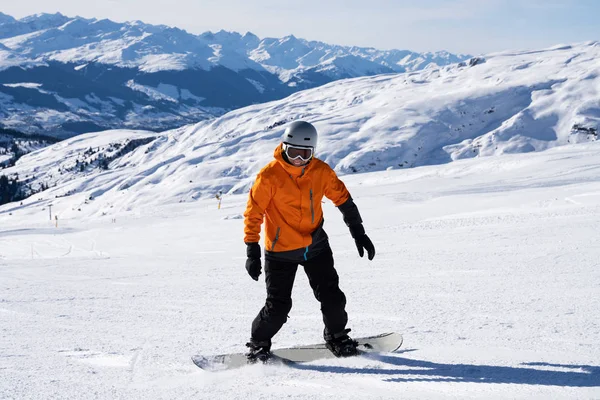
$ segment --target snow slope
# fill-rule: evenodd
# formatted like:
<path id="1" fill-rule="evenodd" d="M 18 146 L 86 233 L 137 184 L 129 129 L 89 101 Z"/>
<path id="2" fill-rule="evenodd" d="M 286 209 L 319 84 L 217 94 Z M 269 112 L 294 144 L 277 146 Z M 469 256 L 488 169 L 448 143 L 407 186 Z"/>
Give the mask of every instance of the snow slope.
<path id="1" fill-rule="evenodd" d="M 90 170 L 85 174 L 63 175 L 58 182 L 59 170 L 73 160 L 59 149 L 70 147 L 70 141 L 21 158 L 16 166 L 6 170 L 6 174 L 30 175 L 37 169 L 35 180 L 53 187 L 42 196 L 48 201 L 66 193 L 75 193 L 71 199 L 59 200 L 80 204 L 92 194 L 97 200 L 80 211 L 90 215 L 98 215 L 114 209 L 133 210 L 153 204 L 176 203 L 214 196 L 219 189 L 231 194 L 247 192 L 258 170 L 271 159 L 286 124 L 301 118 L 313 122 L 320 133 L 317 155 L 343 175 L 348 174 L 447 163 L 462 159 L 539 151 L 580 142 L 596 141 L 600 122 L 600 43 L 592 42 L 537 51 L 497 53 L 472 62 L 414 73 L 381 75 L 339 81 L 314 89 L 296 93 L 285 99 L 235 110 L 217 119 L 154 135 L 157 139 L 112 162 L 108 171 Z M 110 132 L 77 137 L 77 146 L 69 151 L 73 154 L 116 140 Z M 125 133 L 120 130 L 116 135 L 121 139 Z"/>
<path id="2" fill-rule="evenodd" d="M 600 142 L 556 147 L 543 152 L 461 160 L 448 164 L 344 176 L 378 252 L 373 262 L 360 258 L 339 213 L 328 200 L 323 208 L 342 288 L 347 295 L 351 332 L 362 336 L 395 329 L 405 335 L 402 352 L 368 358 L 318 361 L 293 368 L 254 366 L 223 373 L 207 373 L 192 365 L 190 355 L 243 351 L 252 320 L 264 302 L 264 286 L 245 275 L 242 214 L 247 194 L 225 196 L 220 211 L 214 198 L 179 204 L 159 204 L 152 197 L 163 191 L 148 192 L 143 207 L 102 217 L 71 212 L 69 203 L 56 202 L 51 213 L 59 216 L 56 228 L 43 202 L 2 207 L 0 217 L 0 398 L 127 399 L 169 398 L 228 399 L 390 399 L 407 398 L 564 399 L 600 397 L 600 245 L 598 235 L 600 219 Z M 322 324 L 317 303 L 301 270 L 294 291 L 294 305 L 288 322 L 276 337 L 275 346 L 313 343 L 320 339 Z"/>

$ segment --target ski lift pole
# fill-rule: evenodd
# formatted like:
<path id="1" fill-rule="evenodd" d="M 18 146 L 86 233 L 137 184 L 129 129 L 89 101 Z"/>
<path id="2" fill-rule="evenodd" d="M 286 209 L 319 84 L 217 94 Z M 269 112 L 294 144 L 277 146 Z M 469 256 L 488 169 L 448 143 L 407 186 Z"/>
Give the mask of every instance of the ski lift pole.
<path id="1" fill-rule="evenodd" d="M 220 211 L 222 199 L 222 191 L 219 191 L 215 196 L 215 197 L 218 201 L 218 208 Z"/>

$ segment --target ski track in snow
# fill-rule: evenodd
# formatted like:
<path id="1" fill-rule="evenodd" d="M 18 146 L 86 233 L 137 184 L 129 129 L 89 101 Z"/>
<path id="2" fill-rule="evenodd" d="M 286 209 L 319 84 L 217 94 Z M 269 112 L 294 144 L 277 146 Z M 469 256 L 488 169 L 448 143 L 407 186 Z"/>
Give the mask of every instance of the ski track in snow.
<path id="1" fill-rule="evenodd" d="M 339 212 L 328 202 L 323 206 L 342 287 L 348 297 L 349 327 L 359 336 L 394 330 L 404 334 L 405 342 L 399 353 L 344 360 L 325 360 L 292 367 L 254 366 L 211 374 L 192 365 L 191 355 L 243 351 L 252 320 L 264 302 L 264 280 L 256 283 L 246 275 L 241 215 L 247 196 L 226 196 L 219 211 L 215 199 L 135 210 L 104 217 L 75 216 L 61 219 L 57 229 L 40 208 L 22 207 L 0 217 L 0 398 L 38 399 L 103 398 L 300 399 L 331 398 L 357 399 L 438 398 L 600 398 L 600 238 L 600 201 L 599 144 L 588 144 L 533 154 L 467 160 L 447 165 L 348 176 L 344 178 L 358 205 L 377 252 L 374 262 L 360 259 Z M 274 340 L 275 347 L 319 342 L 322 329 L 319 307 L 300 269 L 294 291 L 294 305 L 288 322 Z"/>

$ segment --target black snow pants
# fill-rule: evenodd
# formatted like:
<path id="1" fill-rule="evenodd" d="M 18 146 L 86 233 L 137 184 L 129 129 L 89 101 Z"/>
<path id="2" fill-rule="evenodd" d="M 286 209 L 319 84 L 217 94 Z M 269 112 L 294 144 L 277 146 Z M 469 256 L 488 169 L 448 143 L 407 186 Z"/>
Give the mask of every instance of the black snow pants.
<path id="1" fill-rule="evenodd" d="M 313 258 L 299 263 L 266 259 L 264 268 L 267 293 L 266 303 L 252 323 L 251 339 L 255 342 L 270 342 L 271 338 L 276 334 L 287 320 L 290 311 L 292 307 L 292 289 L 295 277 L 299 264 L 303 266 L 316 299 L 320 302 L 324 325 L 324 337 L 330 334 L 335 334 L 344 330 L 348 319 L 345 309 L 346 297 L 339 287 L 339 278 L 334 266 L 333 253 L 328 245 L 323 251 Z"/>

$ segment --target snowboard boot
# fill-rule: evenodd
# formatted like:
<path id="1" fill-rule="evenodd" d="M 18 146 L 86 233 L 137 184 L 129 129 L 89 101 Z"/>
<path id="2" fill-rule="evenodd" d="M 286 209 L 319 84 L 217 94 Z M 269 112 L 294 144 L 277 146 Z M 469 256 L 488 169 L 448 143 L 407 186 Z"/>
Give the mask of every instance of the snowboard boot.
<path id="1" fill-rule="evenodd" d="M 249 363 L 252 364 L 259 362 L 266 363 L 270 360 L 271 356 L 270 348 L 272 343 L 269 341 L 256 341 L 252 340 L 245 345 L 249 348 L 249 352 L 245 354 Z"/>
<path id="2" fill-rule="evenodd" d="M 326 347 L 337 357 L 348 357 L 355 356 L 359 354 L 359 350 L 357 349 L 358 343 L 349 337 L 348 334 L 351 330 L 350 329 L 346 329 L 342 331 L 335 334 L 326 334 L 325 337 L 326 343 Z"/>

